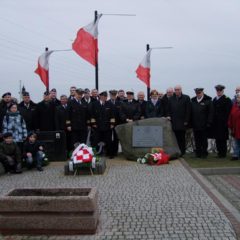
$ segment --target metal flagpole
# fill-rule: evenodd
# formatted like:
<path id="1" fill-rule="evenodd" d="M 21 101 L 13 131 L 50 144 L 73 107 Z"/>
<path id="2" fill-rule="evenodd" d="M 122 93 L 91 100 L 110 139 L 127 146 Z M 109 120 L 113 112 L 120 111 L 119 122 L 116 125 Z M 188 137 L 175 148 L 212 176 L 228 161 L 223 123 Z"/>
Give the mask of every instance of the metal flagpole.
<path id="1" fill-rule="evenodd" d="M 99 81 L 98 66 L 98 48 L 96 48 L 95 57 L 96 61 L 95 70 L 95 87 L 98 91 L 99 87 Z M 110 16 L 137 16 L 134 14 L 104 14 L 104 13 L 101 15 Z M 95 9 L 94 16 L 94 22 L 96 22 L 97 21 L 98 13 Z"/>
<path id="2" fill-rule="evenodd" d="M 49 74 L 49 68 L 48 71 L 48 82 L 46 87 L 46 91 L 49 92 L 49 81 L 50 83 Z M 48 52 L 48 47 L 46 47 L 45 50 L 45 52 Z"/>
<path id="3" fill-rule="evenodd" d="M 95 68 L 95 88 L 98 90 L 99 89 L 98 84 L 98 45 L 95 52 L 95 59 L 96 63 Z M 94 16 L 94 21 L 96 24 L 98 13 L 95 9 Z"/>
<path id="4" fill-rule="evenodd" d="M 147 99 L 150 100 L 150 78 L 149 80 L 149 86 L 147 86 Z M 146 46 L 146 51 L 148 52 L 150 48 L 150 46 L 148 43 Z"/>
<path id="5" fill-rule="evenodd" d="M 149 87 L 147 87 L 147 98 L 149 101 L 150 97 L 150 79 L 149 82 Z M 151 49 L 171 49 L 174 47 L 151 47 Z M 146 46 L 146 47 L 147 52 L 150 48 L 150 46 L 148 43 Z"/>

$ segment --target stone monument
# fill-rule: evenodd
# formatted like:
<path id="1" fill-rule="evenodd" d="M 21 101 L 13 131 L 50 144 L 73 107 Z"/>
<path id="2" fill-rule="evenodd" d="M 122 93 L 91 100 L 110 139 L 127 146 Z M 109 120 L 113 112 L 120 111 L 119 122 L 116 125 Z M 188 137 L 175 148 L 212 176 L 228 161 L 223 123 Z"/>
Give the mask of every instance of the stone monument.
<path id="1" fill-rule="evenodd" d="M 129 160 L 137 160 L 137 158 L 142 157 L 147 153 L 150 152 L 152 147 L 161 147 L 164 151 L 170 155 L 171 159 L 180 157 L 180 151 L 176 139 L 174 132 L 172 130 L 171 123 L 167 118 L 161 117 L 163 118 L 150 118 L 119 125 L 116 127 L 116 131 L 121 144 L 123 153 L 125 157 Z M 134 132 L 134 128 L 139 127 L 140 130 Z M 136 132 L 139 134 L 136 137 Z M 154 133 L 154 127 L 156 131 Z M 157 136 L 159 133 L 159 139 Z M 160 145 L 155 146 L 159 143 Z M 135 136 L 132 135 L 135 134 Z"/>

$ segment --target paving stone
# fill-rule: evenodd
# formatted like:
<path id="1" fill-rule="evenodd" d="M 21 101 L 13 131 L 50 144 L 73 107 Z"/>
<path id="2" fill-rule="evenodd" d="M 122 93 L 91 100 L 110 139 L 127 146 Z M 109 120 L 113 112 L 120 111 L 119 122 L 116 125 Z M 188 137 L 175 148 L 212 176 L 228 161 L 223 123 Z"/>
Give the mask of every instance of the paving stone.
<path id="1" fill-rule="evenodd" d="M 237 239 L 234 231 L 229 221 L 223 213 L 179 161 L 172 162 L 168 165 L 164 165 L 159 167 L 153 166 L 141 165 L 134 162 L 130 162 L 121 160 L 108 160 L 106 172 L 102 175 L 64 176 L 63 169 L 63 163 L 54 163 L 46 167 L 43 172 L 31 171 L 27 171 L 20 175 L 4 175 L 0 177 L 1 186 L 0 191 L 0 195 L 5 195 L 11 188 L 34 187 L 42 188 L 47 187 L 97 187 L 99 191 L 99 202 L 100 220 L 97 234 L 93 235 L 71 236 L 15 236 L 11 239 L 32 239 L 64 240 L 87 239 L 91 240 L 124 239 L 166 239 L 170 240 L 177 239 L 225 239 Z M 11 236 L 5 236 L 0 239 L 9 240 Z"/>

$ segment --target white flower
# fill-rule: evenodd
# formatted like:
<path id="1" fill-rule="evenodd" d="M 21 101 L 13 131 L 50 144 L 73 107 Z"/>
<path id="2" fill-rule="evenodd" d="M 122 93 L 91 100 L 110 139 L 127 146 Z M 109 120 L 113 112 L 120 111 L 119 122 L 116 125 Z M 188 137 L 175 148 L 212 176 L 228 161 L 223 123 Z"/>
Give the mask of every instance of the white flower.
<path id="1" fill-rule="evenodd" d="M 144 164 L 148 161 L 144 158 L 142 158 L 141 163 Z"/>
<path id="2" fill-rule="evenodd" d="M 141 160 L 143 159 L 139 158 L 137 160 L 138 163 L 141 163 Z"/>

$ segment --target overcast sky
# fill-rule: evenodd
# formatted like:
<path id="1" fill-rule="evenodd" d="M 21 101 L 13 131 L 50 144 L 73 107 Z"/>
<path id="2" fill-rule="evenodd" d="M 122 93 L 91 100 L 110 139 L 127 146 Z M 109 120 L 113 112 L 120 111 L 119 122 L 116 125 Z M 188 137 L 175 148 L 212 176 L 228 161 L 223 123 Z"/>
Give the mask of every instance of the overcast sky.
<path id="1" fill-rule="evenodd" d="M 0 0 L 0 68 L 1 94 L 9 90 L 18 97 L 20 79 L 31 94 L 33 101 L 40 101 L 45 88 L 40 79 L 34 72 L 37 65 L 37 60 L 47 45 L 50 50 L 57 49 L 69 49 L 79 29 L 93 21 L 94 9 L 101 13 L 124 13 L 137 14 L 133 17 L 102 16 L 99 23 L 99 91 L 122 88 L 126 90 L 146 90 L 145 84 L 136 78 L 135 70 L 145 54 L 147 42 L 153 47 L 173 46 L 172 50 L 153 50 L 151 57 L 151 87 L 165 92 L 166 88 L 180 84 L 186 94 L 193 96 L 195 87 L 204 87 L 207 94 L 214 96 L 215 92 L 214 88 L 215 84 L 222 84 L 226 86 L 225 93 L 232 98 L 236 86 L 240 84 L 240 0 L 114 0 L 18 0 Z M 53 53 L 50 58 L 50 88 L 55 87 L 58 91 L 58 96 L 62 94 L 69 94 L 69 88 L 73 85 L 83 88 L 95 88 L 95 68 L 72 51 Z"/>

